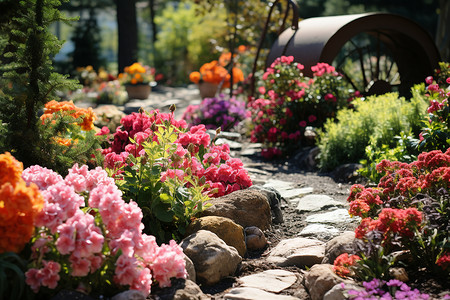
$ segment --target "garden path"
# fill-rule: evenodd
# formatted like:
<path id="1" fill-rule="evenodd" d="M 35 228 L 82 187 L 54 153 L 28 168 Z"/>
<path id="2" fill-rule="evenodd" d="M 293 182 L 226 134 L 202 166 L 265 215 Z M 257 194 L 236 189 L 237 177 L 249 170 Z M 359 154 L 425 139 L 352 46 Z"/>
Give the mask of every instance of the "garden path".
<path id="1" fill-rule="evenodd" d="M 262 159 L 260 155 L 260 145 L 251 143 L 242 135 L 237 134 L 228 136 L 224 135 L 220 140 L 230 145 L 232 157 L 240 158 L 244 163 L 245 167 L 249 173 L 254 185 L 275 188 L 282 196 L 282 209 L 284 222 L 280 224 L 274 224 L 271 230 L 265 232 L 270 244 L 263 250 L 267 253 L 283 240 L 299 237 L 306 237 L 318 239 L 325 242 L 347 230 L 353 230 L 356 225 L 356 220 L 350 218 L 347 212 L 347 206 L 346 199 L 349 193 L 350 183 L 337 183 L 333 178 L 333 174 L 324 174 L 302 168 L 298 160 L 302 153 L 289 159 L 269 162 Z M 246 283 L 246 288 L 242 288 L 242 284 L 237 283 L 237 278 L 228 281 L 224 281 L 212 287 L 202 287 L 203 291 L 213 299 L 225 299 L 229 297 L 236 299 L 261 299 L 261 292 L 269 299 L 277 299 L 277 295 L 291 296 L 295 299 L 309 299 L 303 289 L 299 289 L 299 282 L 295 281 L 285 285 L 281 291 L 270 292 L 270 279 L 273 274 L 260 272 L 272 269 L 272 264 L 266 264 L 262 251 L 258 253 L 251 253 L 243 260 L 246 267 L 240 271 L 239 278 L 250 275 L 263 276 L 262 282 L 265 282 L 266 288 Z M 169 87 L 159 86 L 152 91 L 148 99 L 144 100 L 131 100 L 124 105 L 123 110 L 126 114 L 137 111 L 142 107 L 147 111 L 158 109 L 162 112 L 169 112 L 170 105 L 176 104 L 175 118 L 179 119 L 188 105 L 193 104 L 200 104 L 201 100 L 197 87 L 193 84 L 186 87 Z M 293 272 L 300 277 L 299 270 Z M 255 293 L 255 289 L 260 291 Z"/>

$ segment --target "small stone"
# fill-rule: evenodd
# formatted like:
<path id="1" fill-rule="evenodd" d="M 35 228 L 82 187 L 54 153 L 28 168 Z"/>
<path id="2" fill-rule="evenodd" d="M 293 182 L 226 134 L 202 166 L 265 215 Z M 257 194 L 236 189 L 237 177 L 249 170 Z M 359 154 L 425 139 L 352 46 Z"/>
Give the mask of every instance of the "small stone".
<path id="1" fill-rule="evenodd" d="M 258 227 L 252 226 L 250 227 L 245 228 L 245 240 L 246 246 L 248 250 L 256 250 L 263 249 L 267 244 L 267 239 L 264 234 Z"/>

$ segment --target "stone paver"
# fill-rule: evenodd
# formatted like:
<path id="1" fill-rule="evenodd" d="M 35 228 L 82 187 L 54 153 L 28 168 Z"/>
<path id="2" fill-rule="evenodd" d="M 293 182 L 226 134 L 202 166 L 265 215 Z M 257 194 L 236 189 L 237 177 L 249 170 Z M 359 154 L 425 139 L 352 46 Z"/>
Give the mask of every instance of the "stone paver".
<path id="1" fill-rule="evenodd" d="M 275 269 L 265 271 L 255 274 L 239 278 L 239 282 L 241 282 L 241 286 L 246 287 L 251 287 L 260 289 L 269 292 L 278 293 L 285 289 L 290 287 L 297 281 L 297 277 L 294 273 L 284 270 L 279 270 Z"/>
<path id="2" fill-rule="evenodd" d="M 348 213 L 347 209 L 342 208 L 340 209 L 335 209 L 335 210 L 324 213 L 311 215 L 306 218 L 306 222 L 309 223 L 318 223 L 333 224 L 346 223 L 350 223 L 355 221 L 355 218 L 351 218 L 349 214 Z"/>
<path id="3" fill-rule="evenodd" d="M 343 203 L 335 200 L 329 196 L 325 195 L 311 194 L 312 195 L 307 195 L 299 199 L 298 204 L 296 208 L 297 212 L 301 213 L 322 211 L 327 209 L 331 207 L 343 207 Z"/>
<path id="4" fill-rule="evenodd" d="M 274 293 L 270 293 L 256 288 L 246 287 L 239 287 L 233 289 L 228 293 L 224 295 L 224 300 L 296 300 L 301 299 L 296 297 L 285 295 L 278 295 Z"/>

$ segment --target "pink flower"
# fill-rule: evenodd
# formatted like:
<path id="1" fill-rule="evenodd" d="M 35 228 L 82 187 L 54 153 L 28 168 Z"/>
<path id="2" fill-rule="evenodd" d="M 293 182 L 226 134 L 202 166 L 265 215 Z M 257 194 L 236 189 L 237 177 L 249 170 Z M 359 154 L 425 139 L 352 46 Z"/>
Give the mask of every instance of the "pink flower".
<path id="1" fill-rule="evenodd" d="M 429 76 L 425 78 L 425 83 L 428 85 L 432 84 L 434 79 L 433 78 L 432 76 Z"/>
<path id="2" fill-rule="evenodd" d="M 108 127 L 104 126 L 103 126 L 100 131 L 96 133 L 97 136 L 104 135 L 106 135 L 110 133 L 110 131 Z"/>
<path id="3" fill-rule="evenodd" d="M 333 94 L 329 93 L 325 95 L 324 98 L 326 101 L 335 102 L 337 101 L 335 96 Z"/>
<path id="4" fill-rule="evenodd" d="M 153 276 L 155 280 L 157 280 L 161 288 L 171 286 L 170 279 L 173 277 L 178 278 L 186 278 L 187 274 L 185 267 L 185 263 L 183 250 L 181 248 L 175 241 L 171 240 L 169 244 L 170 245 L 162 244 L 158 251 L 154 261 L 152 263 Z"/>
<path id="5" fill-rule="evenodd" d="M 299 126 L 302 127 L 306 127 L 307 126 L 307 122 L 303 120 L 299 122 Z"/>
<path id="6" fill-rule="evenodd" d="M 34 165 L 27 168 L 22 172 L 22 177 L 27 184 L 34 183 L 38 186 L 40 190 L 45 190 L 49 187 L 63 180 L 62 176 L 51 170 L 38 165 Z"/>
<path id="7" fill-rule="evenodd" d="M 260 86 L 258 89 L 259 93 L 263 95 L 266 93 L 266 90 L 264 86 Z"/>
<path id="8" fill-rule="evenodd" d="M 89 274 L 90 271 L 91 261 L 85 258 L 81 258 L 74 255 L 71 255 L 69 259 L 71 263 L 71 270 L 72 268 L 71 276 L 78 277 L 83 277 Z"/>
<path id="9" fill-rule="evenodd" d="M 317 117 L 314 115 L 310 115 L 308 118 L 308 122 L 312 123 L 313 122 L 317 120 Z"/>
<path id="10" fill-rule="evenodd" d="M 175 169 L 169 169 L 166 171 L 161 173 L 161 182 L 165 182 L 167 178 L 168 177 L 172 179 L 177 178 L 181 181 L 183 180 L 184 176 L 184 172 L 183 170 Z"/>
<path id="11" fill-rule="evenodd" d="M 128 285 L 132 285 L 135 280 L 140 277 L 139 267 L 139 263 L 135 257 L 131 257 L 124 255 L 120 255 L 116 262 L 114 281 L 124 286 Z"/>

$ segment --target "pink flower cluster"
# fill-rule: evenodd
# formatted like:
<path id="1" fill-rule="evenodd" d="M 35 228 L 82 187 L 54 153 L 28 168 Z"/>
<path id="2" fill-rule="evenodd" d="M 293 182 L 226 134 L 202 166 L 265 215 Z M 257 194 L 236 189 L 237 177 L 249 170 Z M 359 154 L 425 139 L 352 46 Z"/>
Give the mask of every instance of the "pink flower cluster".
<path id="1" fill-rule="evenodd" d="M 115 184 L 113 179 L 107 176 L 106 172 L 99 167 L 89 171 L 87 166 L 78 167 L 76 163 L 64 179 L 53 171 L 39 166 L 33 166 L 23 171 L 23 177 L 26 182 L 38 184 L 45 199 L 45 205 L 36 222 L 38 230 L 36 241 L 32 247 L 32 267 L 26 273 L 26 282 L 37 293 L 42 285 L 51 289 L 62 288 L 58 286 L 61 278 L 65 278 L 64 283 L 70 282 L 70 278 L 77 278 L 87 287 L 92 281 L 90 277 L 97 271 L 110 269 L 111 259 L 114 263 L 114 275 L 112 279 L 115 284 L 140 291 L 146 296 L 150 293 L 153 280 L 157 281 L 161 287 L 170 286 L 170 277 L 186 277 L 184 255 L 181 248 L 173 241 L 168 245 L 158 246 L 154 237 L 143 234 L 142 212 L 135 202 L 126 203 L 122 198 L 122 194 Z M 109 292 L 105 279 L 99 282 L 100 286 L 90 287 L 97 292 Z"/>
<path id="2" fill-rule="evenodd" d="M 350 106 L 350 102 L 354 95 L 350 94 L 350 87 L 345 86 L 335 68 L 325 63 L 319 63 L 311 68 L 314 75 L 313 79 L 303 76 L 304 65 L 294 61 L 294 56 L 281 56 L 274 61 L 262 76 L 264 86 L 259 87 L 260 98 L 250 99 L 247 107 L 252 113 L 252 120 L 254 127 L 251 132 L 251 141 L 263 143 L 262 156 L 269 159 L 286 154 L 307 143 L 311 144 L 315 142 L 304 135 L 307 127 L 320 128 L 328 117 L 332 117 L 339 108 Z"/>
<path id="3" fill-rule="evenodd" d="M 185 170 L 190 170 L 190 176 L 205 177 L 204 185 L 209 195 L 213 197 L 218 197 L 240 189 L 244 189 L 252 185 L 251 180 L 241 161 L 230 157 L 230 149 L 228 145 L 211 145 L 211 140 L 204 124 L 193 126 L 188 130 L 184 130 L 186 126 L 184 121 L 178 122 L 157 111 L 149 113 L 151 117 L 144 113 L 129 115 L 126 120 L 122 122 L 124 128 L 118 128 L 114 136 L 112 147 L 106 150 L 105 162 L 107 167 L 116 170 L 127 163 L 127 158 L 130 153 L 136 157 L 144 155 L 141 144 L 147 140 L 158 141 L 157 137 L 151 129 L 156 124 L 164 125 L 167 120 L 176 127 L 178 137 L 174 142 L 176 149 L 170 158 L 170 167 L 161 174 L 162 183 L 168 178 L 178 178 L 181 182 L 186 175 Z M 124 144 L 123 136 L 134 137 L 136 144 Z M 125 128 L 132 128 L 131 133 L 126 132 Z"/>

